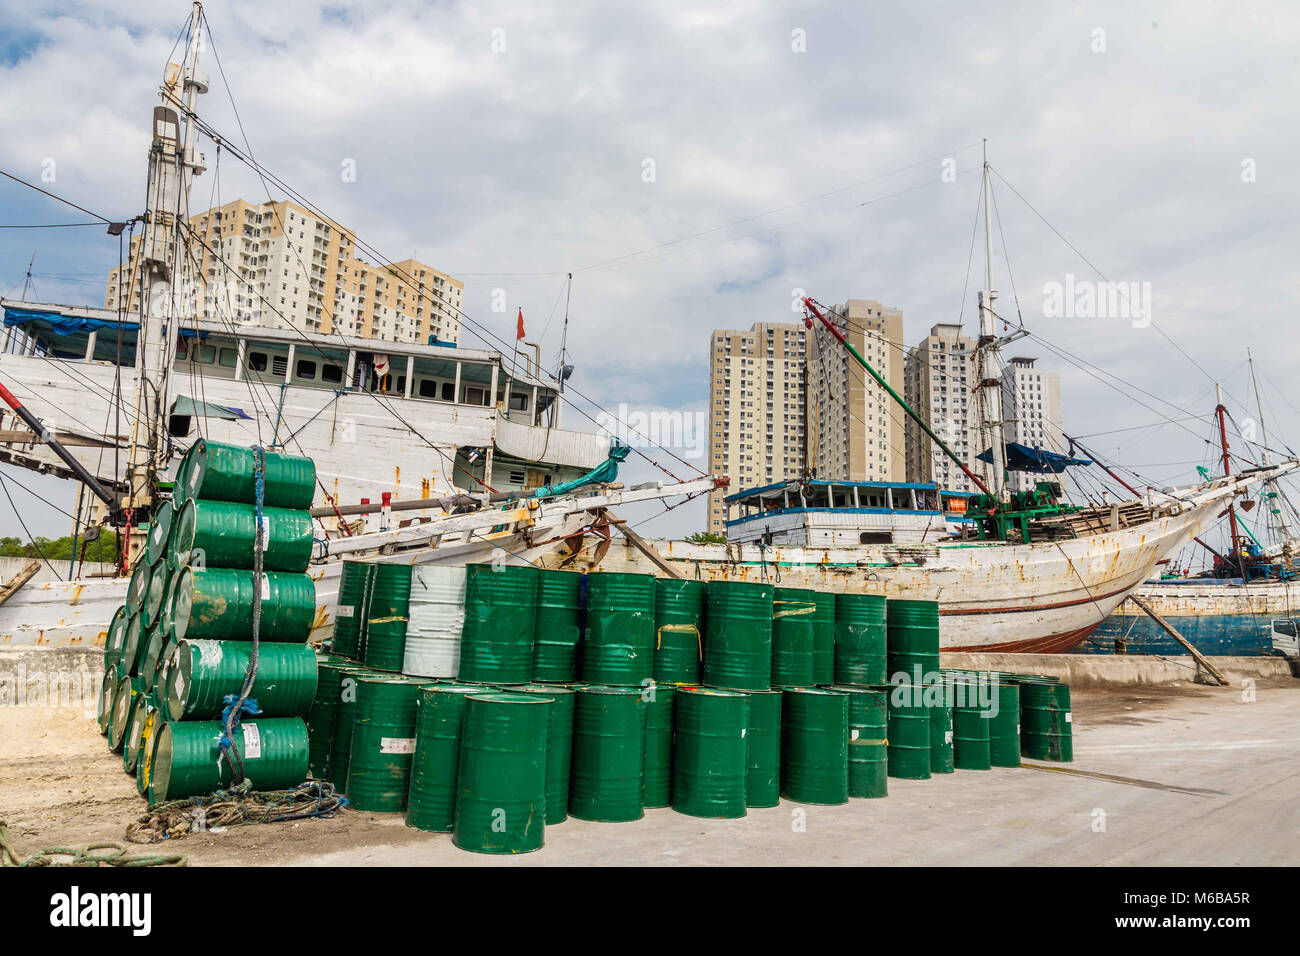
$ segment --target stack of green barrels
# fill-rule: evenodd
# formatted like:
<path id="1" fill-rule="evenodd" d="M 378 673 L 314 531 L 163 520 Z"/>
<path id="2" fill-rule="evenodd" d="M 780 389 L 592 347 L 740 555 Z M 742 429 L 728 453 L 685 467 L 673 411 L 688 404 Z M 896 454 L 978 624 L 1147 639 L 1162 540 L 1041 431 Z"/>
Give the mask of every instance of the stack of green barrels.
<path id="1" fill-rule="evenodd" d="M 316 611 L 315 586 L 306 572 L 313 544 L 309 510 L 315 487 L 315 468 L 310 459 L 266 452 L 263 488 L 263 572 L 259 581 L 252 570 L 256 528 L 254 450 L 200 439 L 180 463 L 171 499 L 156 508 L 128 587 L 127 603 L 115 612 L 105 642 L 106 677 L 100 705 L 100 725 L 151 804 L 212 792 L 231 784 L 238 774 L 219 747 L 226 704 L 240 695 L 251 661 L 254 592 L 260 588 L 261 604 L 257 673 L 249 695 L 259 712 L 244 715 L 231 747 L 244 776 L 259 790 L 296 786 L 308 776 L 308 733 L 304 722 L 317 690 L 317 661 L 308 641 Z"/>

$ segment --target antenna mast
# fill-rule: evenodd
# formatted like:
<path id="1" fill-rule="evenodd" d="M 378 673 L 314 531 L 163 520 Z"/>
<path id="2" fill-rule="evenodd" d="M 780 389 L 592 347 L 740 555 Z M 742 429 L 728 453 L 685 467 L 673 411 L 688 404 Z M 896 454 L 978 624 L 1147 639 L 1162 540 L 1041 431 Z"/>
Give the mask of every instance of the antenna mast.
<path id="1" fill-rule="evenodd" d="M 1269 521 L 1279 542 L 1286 548 L 1289 544 L 1292 534 L 1289 522 L 1284 510 L 1280 507 L 1281 491 L 1275 480 L 1271 479 L 1265 483 L 1265 493 L 1262 497 L 1268 501 L 1270 517 Z M 1262 402 L 1251 351 L 1247 348 L 1249 366 L 1256 400 L 1259 429 L 1259 442 L 1261 449 L 1263 466 L 1267 468 L 1273 465 L 1272 454 L 1268 446 Z"/>
<path id="2" fill-rule="evenodd" d="M 1006 468 L 1001 399 L 1001 368 L 999 344 L 996 331 L 994 306 L 997 296 L 994 286 L 990 202 L 991 187 L 987 143 L 985 138 L 983 156 L 983 193 L 986 248 L 986 288 L 978 294 L 980 331 L 976 352 L 979 361 L 981 418 L 991 443 L 990 485 L 993 496 L 1002 501 Z"/>
<path id="3" fill-rule="evenodd" d="M 145 223 L 139 250 L 142 276 L 138 384 L 135 421 L 132 432 L 129 463 L 130 496 L 124 506 L 131 508 L 147 507 L 153 502 L 157 475 L 168 467 L 166 419 L 170 403 L 168 392 L 171 349 L 169 345 L 177 336 L 185 298 L 193 294 L 185 249 L 191 182 L 205 167 L 202 155 L 194 152 L 196 129 L 192 119 L 197 94 L 208 92 L 207 76 L 197 69 L 201 47 L 202 5 L 195 1 L 191 12 L 188 43 L 182 65 L 168 64 L 160 94 L 162 104 L 153 110 Z"/>

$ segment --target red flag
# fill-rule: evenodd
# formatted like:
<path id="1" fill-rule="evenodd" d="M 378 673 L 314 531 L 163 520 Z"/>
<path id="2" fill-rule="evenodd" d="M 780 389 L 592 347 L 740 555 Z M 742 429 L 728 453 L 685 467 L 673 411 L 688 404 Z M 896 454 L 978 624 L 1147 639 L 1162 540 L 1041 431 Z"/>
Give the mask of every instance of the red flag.
<path id="1" fill-rule="evenodd" d="M 517 340 L 525 338 L 524 322 L 522 312 L 522 308 L 520 308 L 518 313 L 517 324 L 517 332 L 516 336 Z"/>

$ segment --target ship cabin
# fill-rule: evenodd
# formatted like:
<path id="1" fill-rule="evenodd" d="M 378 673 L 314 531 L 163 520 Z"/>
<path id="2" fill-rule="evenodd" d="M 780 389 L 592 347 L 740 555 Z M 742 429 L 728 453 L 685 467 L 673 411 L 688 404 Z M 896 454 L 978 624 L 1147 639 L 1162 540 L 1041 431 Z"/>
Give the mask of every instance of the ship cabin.
<path id="1" fill-rule="evenodd" d="M 761 543 L 776 546 L 841 547 L 858 545 L 934 543 L 951 539 L 966 523 L 965 511 L 969 493 L 942 490 L 934 483 L 809 480 L 789 479 L 779 483 L 741 491 L 726 497 L 728 542 Z"/>
<path id="2" fill-rule="evenodd" d="M 287 386 L 335 391 L 384 393 L 387 399 L 499 408 L 502 416 L 515 424 L 559 428 L 559 389 L 545 382 L 532 354 L 521 353 L 519 365 L 512 369 L 499 352 L 458 348 L 453 342 L 404 343 L 315 332 L 306 333 L 251 324 L 197 319 L 182 321 L 173 366 L 181 381 L 196 388 L 201 381 L 227 380 L 271 387 Z M 99 363 L 133 369 L 137 363 L 139 322 L 121 321 L 117 311 L 90 307 L 57 306 L 0 299 L 3 311 L 2 352 L 79 363 Z"/>

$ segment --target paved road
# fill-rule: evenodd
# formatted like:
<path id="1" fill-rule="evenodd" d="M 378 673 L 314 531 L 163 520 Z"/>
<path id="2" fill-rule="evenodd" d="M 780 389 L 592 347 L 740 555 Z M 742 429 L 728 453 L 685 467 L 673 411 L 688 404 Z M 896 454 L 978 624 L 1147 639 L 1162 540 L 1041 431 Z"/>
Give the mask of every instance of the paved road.
<path id="1" fill-rule="evenodd" d="M 1065 768 L 962 771 L 924 781 L 890 780 L 890 797 L 833 807 L 801 806 L 786 802 L 733 821 L 706 821 L 659 809 L 634 824 L 596 824 L 573 820 L 547 830 L 545 850 L 514 858 L 485 857 L 456 850 L 446 836 L 411 833 L 393 817 L 372 817 L 367 836 L 343 851 L 296 855 L 288 845 L 282 862 L 301 864 L 606 864 L 969 865 L 1296 865 L 1300 858 L 1300 684 L 1260 688 L 1255 702 L 1243 702 L 1241 689 L 1105 692 L 1077 693 L 1075 761 Z M 349 843 L 362 836 L 349 825 Z"/>

